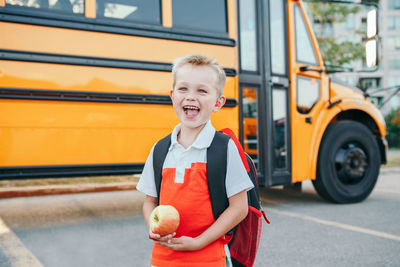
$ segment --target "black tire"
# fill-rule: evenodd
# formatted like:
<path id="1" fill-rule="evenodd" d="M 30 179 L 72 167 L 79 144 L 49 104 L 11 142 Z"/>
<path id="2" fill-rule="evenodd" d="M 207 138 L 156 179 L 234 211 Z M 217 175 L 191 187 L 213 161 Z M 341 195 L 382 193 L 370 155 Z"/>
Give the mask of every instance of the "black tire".
<path id="1" fill-rule="evenodd" d="M 313 184 L 316 190 L 321 197 L 329 201 L 336 203 L 352 203 L 359 202 L 367 198 L 375 186 L 379 173 L 381 161 L 379 148 L 375 137 L 367 127 L 360 123 L 353 121 L 340 121 L 331 124 L 327 129 L 320 146 L 317 167 L 317 177 Z"/>

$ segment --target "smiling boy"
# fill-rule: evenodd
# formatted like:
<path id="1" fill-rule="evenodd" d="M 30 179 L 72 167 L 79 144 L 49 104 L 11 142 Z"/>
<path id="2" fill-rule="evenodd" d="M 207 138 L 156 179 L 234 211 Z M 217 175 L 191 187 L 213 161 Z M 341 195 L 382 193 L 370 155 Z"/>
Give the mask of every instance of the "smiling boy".
<path id="1" fill-rule="evenodd" d="M 216 68 L 214 69 L 208 65 L 202 63 L 200 56 L 198 60 L 192 55 L 192 63 L 184 64 L 184 61 L 176 63 L 173 70 L 174 82 L 173 89 L 170 93 L 174 109 L 181 123 L 181 130 L 178 137 L 178 142 L 186 148 L 192 143 L 199 133 L 210 119 L 212 112 L 216 112 L 225 104 L 225 98 L 222 94 L 223 87 L 225 82 L 225 72 Z M 199 65 L 196 65 L 197 61 Z"/>
<path id="2" fill-rule="evenodd" d="M 228 208 L 215 220 L 213 216 L 208 189 L 206 164 L 207 160 L 207 150 L 214 138 L 215 130 L 210 121 L 211 114 L 220 110 L 226 101 L 223 92 L 226 77 L 224 71 L 215 60 L 204 55 L 194 54 L 176 60 L 173 69 L 173 89 L 170 93 L 174 109 L 181 123 L 175 127 L 171 135 L 171 144 L 163 166 L 160 196 L 158 196 L 154 179 L 153 158 L 154 145 L 147 160 L 140 180 L 137 186 L 138 190 L 146 194 L 143 206 L 143 212 L 145 220 L 149 225 L 149 217 L 152 211 L 158 204 L 174 206 L 180 212 L 181 221 L 176 233 L 166 236 L 160 236 L 150 231 L 150 237 L 155 240 L 152 255 L 151 265 L 160 267 L 169 266 L 226 266 L 229 259 L 229 250 L 226 249 L 224 235 L 246 217 L 248 209 L 246 191 L 253 187 L 242 162 L 235 144 L 230 140 L 228 144 L 227 171 L 225 185 L 229 202 Z"/>

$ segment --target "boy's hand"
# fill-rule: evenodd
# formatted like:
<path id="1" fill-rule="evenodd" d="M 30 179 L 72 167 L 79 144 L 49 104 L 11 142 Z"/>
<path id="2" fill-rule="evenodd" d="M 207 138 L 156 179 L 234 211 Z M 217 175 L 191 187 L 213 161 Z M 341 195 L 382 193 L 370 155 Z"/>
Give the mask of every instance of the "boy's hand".
<path id="1" fill-rule="evenodd" d="M 156 241 L 155 243 L 167 248 L 177 251 L 192 251 L 201 249 L 202 247 L 197 238 L 193 238 L 185 236 L 182 236 L 178 238 L 173 238 L 169 240 L 165 241 Z"/>
<path id="2" fill-rule="evenodd" d="M 153 233 L 150 229 L 149 232 L 149 238 L 157 242 L 171 242 L 171 240 L 176 234 L 175 232 L 171 234 L 165 236 L 161 236 L 158 234 Z"/>

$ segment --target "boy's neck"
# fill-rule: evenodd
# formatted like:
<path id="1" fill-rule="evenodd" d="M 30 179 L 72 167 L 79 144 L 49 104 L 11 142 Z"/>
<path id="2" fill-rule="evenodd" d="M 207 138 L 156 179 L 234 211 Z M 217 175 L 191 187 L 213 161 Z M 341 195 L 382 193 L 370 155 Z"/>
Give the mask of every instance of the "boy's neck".
<path id="1" fill-rule="evenodd" d="M 196 128 L 187 128 L 183 126 L 182 125 L 179 134 L 178 132 L 177 140 L 179 144 L 180 144 L 186 149 L 193 144 L 196 139 L 201 131 L 205 126 L 207 124 L 204 124 Z"/>

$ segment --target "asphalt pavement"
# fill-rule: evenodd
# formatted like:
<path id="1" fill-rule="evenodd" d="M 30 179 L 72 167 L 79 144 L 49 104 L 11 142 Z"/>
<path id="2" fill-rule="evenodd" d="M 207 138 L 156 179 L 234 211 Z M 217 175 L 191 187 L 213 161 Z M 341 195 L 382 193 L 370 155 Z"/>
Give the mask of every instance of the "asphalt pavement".
<path id="1" fill-rule="evenodd" d="M 147 237 L 148 232 L 147 227 L 141 215 L 142 194 L 134 190 L 120 191 L 10 198 L 0 200 L 0 267 L 28 266 L 32 267 L 101 266 L 149 266 L 152 242 Z M 304 182 L 302 193 L 276 187 L 261 190 L 263 205 L 271 224 L 264 224 L 258 253 L 255 266 L 400 266 L 400 181 L 400 168 L 382 169 L 378 183 L 370 197 L 360 203 L 348 205 L 339 205 L 326 202 L 316 194 L 310 182 Z"/>

